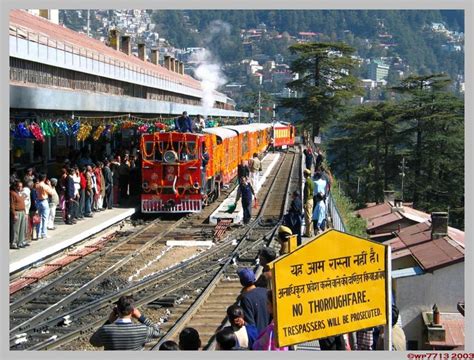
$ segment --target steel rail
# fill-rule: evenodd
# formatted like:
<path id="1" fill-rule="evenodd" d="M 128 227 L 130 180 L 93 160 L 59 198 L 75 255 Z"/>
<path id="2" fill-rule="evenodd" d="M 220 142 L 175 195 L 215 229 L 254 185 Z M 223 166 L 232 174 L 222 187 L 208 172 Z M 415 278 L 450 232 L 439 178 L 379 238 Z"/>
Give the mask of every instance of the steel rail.
<path id="1" fill-rule="evenodd" d="M 74 291 L 64 298 L 27 320 L 11 329 L 10 334 L 17 331 L 24 331 L 38 324 L 56 310 L 70 303 L 108 275 L 112 273 L 130 261 L 136 256 L 150 247 L 183 222 L 185 218 L 182 218 L 174 223 L 170 228 L 159 234 L 151 241 L 149 241 L 133 252 L 103 271 L 85 284 L 80 288 Z"/>
<path id="2" fill-rule="evenodd" d="M 108 248 L 103 249 L 98 253 L 86 257 L 85 261 L 82 262 L 66 272 L 56 279 L 44 286 L 10 303 L 10 313 L 16 310 L 23 305 L 55 287 L 57 285 L 73 276 L 92 263 L 102 257 L 104 257 L 136 237 L 141 235 L 159 223 L 160 219 L 157 219 L 138 231 L 127 236 L 112 246 Z"/>
<path id="3" fill-rule="evenodd" d="M 272 229 L 262 236 L 256 241 L 249 243 L 243 240 L 247 239 L 250 232 L 256 229 L 263 217 L 266 208 L 270 201 L 270 196 L 275 186 L 278 177 L 275 176 L 266 194 L 263 202 L 260 207 L 258 216 L 256 218 L 250 225 L 229 258 L 204 290 L 185 313 L 180 318 L 156 344 L 150 349 L 154 351 L 158 350 L 162 343 L 174 337 L 182 330 L 185 325 L 211 295 L 220 282 L 228 267 L 231 264 L 234 257 L 244 254 L 250 250 L 261 244 L 268 234 L 274 234 L 276 231 L 279 223 L 273 226 Z M 290 177 L 288 177 L 287 188 L 290 182 L 290 178 L 294 167 L 296 156 L 294 156 L 290 168 Z M 281 161 L 276 172 L 277 174 L 281 169 L 285 161 Z M 287 198 L 285 197 L 284 207 L 287 202 Z"/>

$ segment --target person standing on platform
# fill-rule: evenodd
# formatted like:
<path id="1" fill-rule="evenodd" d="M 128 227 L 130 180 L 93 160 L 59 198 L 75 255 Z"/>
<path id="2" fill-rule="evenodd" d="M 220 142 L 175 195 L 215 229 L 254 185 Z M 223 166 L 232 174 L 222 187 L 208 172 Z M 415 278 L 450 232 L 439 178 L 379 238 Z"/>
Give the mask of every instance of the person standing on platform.
<path id="1" fill-rule="evenodd" d="M 122 204 L 124 200 L 128 198 L 128 189 L 130 178 L 130 167 L 129 158 L 126 154 L 123 158 L 118 170 L 119 172 L 120 197 L 120 201 Z"/>
<path id="2" fill-rule="evenodd" d="M 177 131 L 184 133 L 188 132 L 192 133 L 193 132 L 192 123 L 193 123 L 191 119 L 188 115 L 186 111 L 184 111 L 181 116 L 177 119 L 178 130 Z"/>
<path id="3" fill-rule="evenodd" d="M 75 220 L 77 220 L 83 218 L 83 214 L 82 216 L 80 212 L 81 190 L 81 171 L 77 165 L 75 165 L 74 168 L 74 172 L 73 176 L 75 192 L 74 197 L 75 201 L 75 205 L 73 209 L 73 213 L 72 215 Z M 81 169 L 83 169 L 84 177 L 86 179 L 85 186 L 85 190 L 87 187 L 87 177 L 86 173 L 87 169 L 87 166 L 82 166 Z M 84 193 L 84 214 L 85 212 L 86 197 Z"/>
<path id="4" fill-rule="evenodd" d="M 315 184 L 314 191 L 314 195 L 318 194 L 316 193 L 321 193 L 323 196 L 323 200 L 327 199 L 326 198 L 327 185 L 327 181 L 323 178 L 322 174 L 319 170 L 319 167 L 318 169 L 315 173 L 314 178 L 314 186 Z"/>
<path id="5" fill-rule="evenodd" d="M 99 161 L 98 163 L 96 176 L 98 180 L 98 184 L 100 188 L 99 192 L 98 201 L 98 210 L 101 211 L 105 209 L 104 205 L 104 201 L 106 193 L 105 188 L 105 178 L 103 172 L 104 165 L 103 162 Z"/>
<path id="6" fill-rule="evenodd" d="M 259 263 L 263 268 L 262 273 L 256 281 L 255 286 L 264 288 L 271 289 L 271 285 L 272 273 L 268 263 L 274 261 L 277 257 L 275 250 L 269 247 L 263 247 L 259 252 Z"/>
<path id="7" fill-rule="evenodd" d="M 270 323 L 263 329 L 260 332 L 252 347 L 252 350 L 275 351 L 287 351 L 290 349 L 287 347 L 277 347 L 276 338 L 276 333 L 273 315 L 273 298 L 272 291 L 268 290 L 266 293 L 266 308 L 267 316 L 272 319 Z"/>
<path id="8" fill-rule="evenodd" d="M 207 150 L 205 143 L 203 143 L 202 146 L 201 165 L 202 163 L 201 170 L 201 177 L 202 183 L 201 190 L 201 194 L 206 194 L 207 190 L 207 184 L 206 169 L 208 164 L 210 160 L 210 156 Z"/>
<path id="9" fill-rule="evenodd" d="M 313 163 L 313 155 L 312 151 L 310 147 L 307 147 L 303 152 L 305 156 L 305 167 L 311 171 Z"/>
<path id="10" fill-rule="evenodd" d="M 304 175 L 305 179 L 303 200 L 304 204 L 305 229 L 304 237 L 313 237 L 313 224 L 312 220 L 313 210 L 313 205 L 314 183 L 311 177 L 311 172 L 307 167 L 304 171 Z"/>
<path id="11" fill-rule="evenodd" d="M 29 245 L 25 240 L 26 229 L 25 208 L 25 202 L 23 196 L 20 195 L 23 187 L 20 181 L 16 180 L 10 187 L 10 249 L 18 249 Z"/>
<path id="12" fill-rule="evenodd" d="M 240 164 L 238 166 L 238 174 L 237 174 L 239 183 L 240 185 L 241 178 L 244 177 L 249 177 L 250 175 L 250 170 L 246 161 L 242 160 Z"/>
<path id="13" fill-rule="evenodd" d="M 31 239 L 30 233 L 31 231 L 30 218 L 29 213 L 30 215 L 31 201 L 31 189 L 33 185 L 33 184 L 32 180 L 28 183 L 24 184 L 24 186 L 22 186 L 22 190 L 19 193 L 23 198 L 25 206 L 25 239 Z"/>
<path id="14" fill-rule="evenodd" d="M 259 188 L 259 173 L 261 170 L 261 162 L 259 158 L 257 153 L 254 153 L 249 165 L 250 170 L 251 182 L 254 189 L 258 192 Z"/>
<path id="15" fill-rule="evenodd" d="M 90 344 L 96 347 L 104 347 L 104 350 L 139 350 L 143 349 L 144 345 L 156 338 L 162 336 L 160 329 L 155 325 L 137 309 L 131 296 L 121 296 L 117 302 L 108 319 L 105 324 L 96 331 L 90 338 Z M 131 319 L 136 319 L 140 323 L 134 323 Z"/>
<path id="16" fill-rule="evenodd" d="M 66 179 L 65 186 L 65 192 L 66 214 L 66 219 L 65 224 L 71 225 L 76 223 L 75 217 L 77 205 L 76 196 L 76 192 L 74 178 L 75 172 L 74 168 L 68 168 L 68 175 Z"/>
<path id="17" fill-rule="evenodd" d="M 53 178 L 49 181 L 51 182 L 52 194 L 50 197 L 49 202 L 49 211 L 48 226 L 47 224 L 48 230 L 55 230 L 56 228 L 54 224 L 54 222 L 56 214 L 56 210 L 59 203 L 59 196 L 56 190 L 56 186 L 58 181 L 56 178 Z"/>
<path id="18" fill-rule="evenodd" d="M 118 154 L 112 161 L 110 165 L 110 169 L 112 170 L 113 178 L 113 204 L 114 206 L 118 206 L 119 200 L 119 195 L 120 191 L 119 182 L 120 177 L 119 173 L 119 169 L 121 162 L 121 158 Z"/>
<path id="19" fill-rule="evenodd" d="M 326 205 L 324 201 L 324 197 L 323 193 L 319 192 L 316 196 L 316 204 L 315 208 L 313 212 L 313 225 L 315 234 L 317 234 L 324 231 L 326 227 Z"/>
<path id="20" fill-rule="evenodd" d="M 290 228 L 293 234 L 297 235 L 297 245 L 301 245 L 302 242 L 301 237 L 301 231 L 302 209 L 302 204 L 299 191 L 295 190 L 292 194 L 292 201 L 289 208 L 288 213 L 285 215 L 287 224 Z"/>
<path id="21" fill-rule="evenodd" d="M 47 226 L 49 215 L 49 208 L 48 197 L 52 195 L 52 189 L 45 173 L 41 173 L 39 176 L 39 182 L 36 186 L 37 198 L 37 206 L 41 220 L 39 231 L 39 235 L 38 239 L 48 238 L 47 231 Z"/>
<path id="22" fill-rule="evenodd" d="M 85 174 L 87 185 L 86 184 L 85 199 L 85 212 L 84 216 L 87 217 L 93 217 L 92 208 L 92 204 L 94 193 L 93 194 L 92 171 L 91 166 L 88 165 L 86 168 Z"/>
<path id="23" fill-rule="evenodd" d="M 34 169 L 32 168 L 28 168 L 26 171 L 26 173 L 23 179 L 23 184 L 25 184 L 25 185 L 31 181 L 32 181 L 36 178 L 35 177 L 33 173 Z"/>
<path id="24" fill-rule="evenodd" d="M 289 238 L 293 235 L 292 231 L 288 226 L 282 225 L 278 228 L 278 233 L 277 237 L 281 247 L 280 248 L 280 256 L 284 255 L 288 253 L 289 253 Z"/>
<path id="25" fill-rule="evenodd" d="M 257 200 L 254 190 L 247 177 L 242 177 L 240 183 L 238 187 L 235 203 L 236 205 L 241 197 L 242 198 L 243 218 L 243 224 L 247 224 L 250 222 L 252 210 L 252 198 L 254 197 L 256 203 Z"/>
<path id="26" fill-rule="evenodd" d="M 324 160 L 324 157 L 322 152 L 320 148 L 318 146 L 317 150 L 316 163 L 316 168 L 319 168 L 322 164 Z"/>
<path id="27" fill-rule="evenodd" d="M 254 286 L 256 281 L 254 272 L 248 268 L 243 268 L 237 271 L 241 285 L 243 286 L 240 297 L 240 305 L 242 308 L 244 315 L 245 322 L 255 326 L 260 333 L 270 322 L 270 318 L 266 307 L 267 295 L 267 289 Z"/>
<path id="28" fill-rule="evenodd" d="M 104 209 L 106 206 L 109 210 L 113 208 L 113 177 L 109 162 L 108 160 L 105 160 L 104 163 L 103 171 L 105 184 L 105 200 Z"/>

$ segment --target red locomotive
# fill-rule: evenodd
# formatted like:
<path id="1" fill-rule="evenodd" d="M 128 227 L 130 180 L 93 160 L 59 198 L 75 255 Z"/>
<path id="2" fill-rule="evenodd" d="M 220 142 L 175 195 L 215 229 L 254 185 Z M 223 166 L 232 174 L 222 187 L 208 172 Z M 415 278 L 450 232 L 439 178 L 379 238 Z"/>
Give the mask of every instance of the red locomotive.
<path id="1" fill-rule="evenodd" d="M 237 174 L 237 166 L 241 161 L 250 159 L 254 153 L 260 153 L 265 151 L 272 141 L 279 144 L 283 141 L 280 137 L 277 142 L 272 138 L 277 134 L 272 124 L 259 123 L 255 124 L 205 128 L 202 133 L 163 132 L 143 135 L 141 140 L 142 164 L 142 185 L 141 208 L 143 213 L 181 213 L 198 212 L 202 210 L 204 200 L 211 202 L 219 196 L 221 187 L 226 184 L 230 183 Z M 288 135 L 293 137 L 287 136 L 286 145 L 294 144 L 294 127 L 287 124 Z M 281 123 L 277 130 L 282 131 Z"/>

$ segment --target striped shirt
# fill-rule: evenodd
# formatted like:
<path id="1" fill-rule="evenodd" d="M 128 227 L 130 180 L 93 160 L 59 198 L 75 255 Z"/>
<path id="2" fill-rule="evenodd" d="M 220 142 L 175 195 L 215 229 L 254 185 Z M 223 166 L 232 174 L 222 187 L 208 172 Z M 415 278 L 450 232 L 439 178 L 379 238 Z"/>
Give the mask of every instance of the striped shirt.
<path id="1" fill-rule="evenodd" d="M 137 320 L 141 323 L 136 323 L 124 321 L 126 319 L 119 319 L 113 323 L 107 322 L 101 327 L 91 336 L 90 341 L 91 344 L 96 347 L 104 347 L 104 350 L 141 350 L 147 342 L 151 341 L 154 338 L 161 336 L 161 333 L 157 326 L 152 323 L 149 319 L 143 315 Z"/>

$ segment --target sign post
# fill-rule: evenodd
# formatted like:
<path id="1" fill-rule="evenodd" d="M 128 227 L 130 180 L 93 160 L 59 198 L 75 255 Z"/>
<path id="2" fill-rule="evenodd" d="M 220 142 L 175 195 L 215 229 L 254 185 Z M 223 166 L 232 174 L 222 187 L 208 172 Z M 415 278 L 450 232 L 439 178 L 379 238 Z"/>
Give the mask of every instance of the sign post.
<path id="1" fill-rule="evenodd" d="M 293 252 L 297 247 L 297 235 L 291 235 L 289 238 L 289 253 Z"/>
<path id="2" fill-rule="evenodd" d="M 277 343 L 279 347 L 291 345 L 387 324 L 388 300 L 391 294 L 387 294 L 389 278 L 387 272 L 387 246 L 334 230 L 330 230 L 302 246 L 273 262 L 274 316 Z"/>

